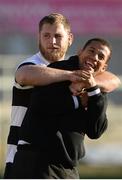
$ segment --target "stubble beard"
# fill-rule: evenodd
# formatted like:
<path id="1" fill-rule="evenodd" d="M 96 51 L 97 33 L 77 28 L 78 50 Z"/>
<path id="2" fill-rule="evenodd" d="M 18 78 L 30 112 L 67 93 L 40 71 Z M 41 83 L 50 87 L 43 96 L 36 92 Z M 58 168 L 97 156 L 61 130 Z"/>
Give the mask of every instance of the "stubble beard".
<path id="1" fill-rule="evenodd" d="M 56 49 L 51 50 L 53 51 L 48 52 L 43 48 L 41 44 L 39 44 L 39 49 L 44 58 L 50 62 L 55 62 L 56 61 L 63 60 L 64 57 L 68 49 L 68 47 Z"/>

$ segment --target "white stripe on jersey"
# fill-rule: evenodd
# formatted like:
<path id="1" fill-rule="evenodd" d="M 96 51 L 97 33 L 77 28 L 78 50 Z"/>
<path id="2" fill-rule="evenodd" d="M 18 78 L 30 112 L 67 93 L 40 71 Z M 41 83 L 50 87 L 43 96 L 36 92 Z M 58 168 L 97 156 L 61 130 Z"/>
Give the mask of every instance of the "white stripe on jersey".
<path id="1" fill-rule="evenodd" d="M 24 89 L 22 90 L 26 89 L 30 89 L 34 87 L 35 86 L 22 86 L 19 84 L 15 82 L 14 81 L 14 86 L 18 89 Z"/>
<path id="2" fill-rule="evenodd" d="M 20 127 L 24 118 L 25 114 L 27 110 L 27 107 L 19 106 L 12 106 L 11 121 L 11 126 L 15 126 Z"/>
<path id="3" fill-rule="evenodd" d="M 10 162 L 13 163 L 14 158 L 15 154 L 17 151 L 17 145 L 12 145 L 14 144 L 9 145 L 8 143 L 7 150 L 7 154 L 6 163 Z"/>
<path id="4" fill-rule="evenodd" d="M 37 53 L 34 55 L 21 62 L 17 67 L 17 70 L 19 66 L 26 63 L 32 63 L 36 65 L 47 65 L 51 62 L 49 62 L 45 59 L 44 58 L 41 54 L 40 52 Z"/>

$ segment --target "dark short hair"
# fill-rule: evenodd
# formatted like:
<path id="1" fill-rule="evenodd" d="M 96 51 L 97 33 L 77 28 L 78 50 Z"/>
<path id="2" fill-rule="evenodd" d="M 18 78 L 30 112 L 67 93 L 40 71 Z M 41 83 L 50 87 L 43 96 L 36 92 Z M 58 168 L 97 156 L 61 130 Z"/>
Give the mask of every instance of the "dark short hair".
<path id="1" fill-rule="evenodd" d="M 70 24 L 68 20 L 64 15 L 57 13 L 52 13 L 42 18 L 39 23 L 39 33 L 42 29 L 43 25 L 48 23 L 49 24 L 56 24 L 60 23 L 64 25 L 64 28 L 68 30 L 70 33 L 71 29 Z"/>
<path id="2" fill-rule="evenodd" d="M 112 47 L 108 41 L 102 38 L 91 38 L 93 39 L 89 39 L 85 44 L 83 47 L 83 50 L 90 44 L 94 41 L 100 42 L 101 44 L 108 47 L 110 51 L 110 54 L 108 58 L 108 62 L 110 60 L 112 53 Z"/>

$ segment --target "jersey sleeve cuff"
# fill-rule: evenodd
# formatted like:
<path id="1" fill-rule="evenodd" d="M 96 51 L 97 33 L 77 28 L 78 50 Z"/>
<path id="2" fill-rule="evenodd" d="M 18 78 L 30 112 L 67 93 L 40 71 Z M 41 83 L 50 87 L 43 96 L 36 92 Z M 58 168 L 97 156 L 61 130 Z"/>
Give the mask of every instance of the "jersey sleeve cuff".
<path id="1" fill-rule="evenodd" d="M 97 85 L 88 89 L 86 89 L 88 96 L 93 96 L 99 94 L 101 93 L 99 92 L 101 92 L 99 87 Z"/>

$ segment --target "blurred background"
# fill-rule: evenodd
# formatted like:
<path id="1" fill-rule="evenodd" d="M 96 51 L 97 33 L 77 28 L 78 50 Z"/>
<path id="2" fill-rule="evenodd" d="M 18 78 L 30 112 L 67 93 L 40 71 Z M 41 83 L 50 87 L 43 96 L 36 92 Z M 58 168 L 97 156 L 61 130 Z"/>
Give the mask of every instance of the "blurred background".
<path id="1" fill-rule="evenodd" d="M 11 102 L 11 97 L 14 74 L 17 64 L 25 58 L 30 56 L 38 51 L 37 41 L 38 27 L 38 23 L 42 17 L 50 13 L 55 12 L 61 13 L 67 17 L 70 21 L 75 38 L 72 46 L 67 53 L 67 57 L 76 53 L 89 38 L 96 37 L 104 37 L 112 44 L 113 50 L 113 55 L 109 65 L 109 70 L 114 73 L 122 79 L 122 0 L 45 0 L 47 1 L 39 0 L 0 0 L 0 178 L 2 178 L 4 170 L 5 162 L 7 138 L 10 124 Z M 109 125 L 107 130 L 99 140 L 91 140 L 86 137 L 85 143 L 86 145 L 86 156 L 81 161 L 79 165 L 80 178 L 122 178 L 122 84 L 118 89 L 108 95 L 109 99 L 109 106 L 107 112 L 109 121 Z"/>

